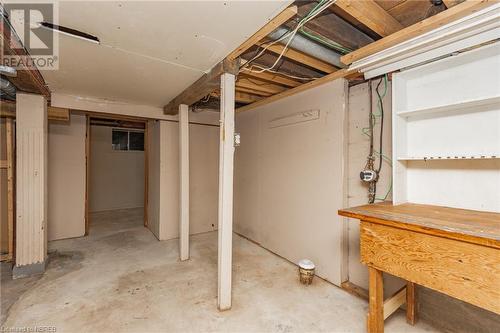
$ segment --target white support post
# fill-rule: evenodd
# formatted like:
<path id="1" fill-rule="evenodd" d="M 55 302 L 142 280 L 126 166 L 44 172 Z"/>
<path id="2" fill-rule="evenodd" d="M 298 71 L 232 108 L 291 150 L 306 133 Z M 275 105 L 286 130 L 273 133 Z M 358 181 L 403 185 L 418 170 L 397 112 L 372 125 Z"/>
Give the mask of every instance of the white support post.
<path id="1" fill-rule="evenodd" d="M 179 246 L 180 260 L 184 261 L 189 259 L 189 120 L 188 111 L 189 113 L 188 105 L 182 104 L 179 107 L 179 173 L 180 177 L 179 224 Z"/>
<path id="2" fill-rule="evenodd" d="M 223 73 L 221 77 L 220 117 L 219 182 L 219 199 L 218 222 L 218 307 L 221 311 L 231 309 L 232 276 L 232 244 L 233 210 L 233 176 L 234 142 L 235 106 L 235 78 L 233 74 Z"/>

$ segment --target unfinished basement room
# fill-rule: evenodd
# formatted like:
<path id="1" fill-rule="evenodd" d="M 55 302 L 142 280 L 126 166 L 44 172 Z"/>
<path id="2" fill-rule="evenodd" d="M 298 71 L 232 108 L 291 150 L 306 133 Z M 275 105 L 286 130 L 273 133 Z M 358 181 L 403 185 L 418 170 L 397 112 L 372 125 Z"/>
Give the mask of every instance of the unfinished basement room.
<path id="1" fill-rule="evenodd" d="M 0 332 L 180 332 L 421 333 L 425 332 L 500 333 L 500 0 L 199 0 L 115 1 L 1 0 L 0 107 L 0 259 Z"/>

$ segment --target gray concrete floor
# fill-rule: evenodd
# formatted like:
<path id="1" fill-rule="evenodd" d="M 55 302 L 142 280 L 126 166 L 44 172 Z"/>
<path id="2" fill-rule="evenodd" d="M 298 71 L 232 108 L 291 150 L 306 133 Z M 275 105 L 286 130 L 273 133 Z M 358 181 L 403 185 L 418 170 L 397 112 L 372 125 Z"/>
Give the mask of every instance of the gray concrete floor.
<path id="1" fill-rule="evenodd" d="M 2 279 L 2 314 L 4 310 L 4 289 L 14 288 L 15 283 L 26 285 L 9 294 L 10 304 L 3 327 L 55 326 L 58 332 L 317 332 L 364 332 L 367 306 L 366 302 L 316 277 L 311 286 L 299 285 L 296 266 L 235 234 L 234 241 L 233 309 L 222 313 L 216 309 L 217 279 L 217 233 L 213 232 L 191 236 L 191 259 L 186 262 L 178 262 L 178 240 L 159 242 L 142 224 L 142 212 L 136 209 L 93 214 L 93 224 L 88 237 L 50 242 L 51 260 L 43 277 L 27 281 Z M 406 324 L 404 312 L 398 312 L 386 321 L 386 332 L 437 332 L 422 321 L 413 327 Z"/>

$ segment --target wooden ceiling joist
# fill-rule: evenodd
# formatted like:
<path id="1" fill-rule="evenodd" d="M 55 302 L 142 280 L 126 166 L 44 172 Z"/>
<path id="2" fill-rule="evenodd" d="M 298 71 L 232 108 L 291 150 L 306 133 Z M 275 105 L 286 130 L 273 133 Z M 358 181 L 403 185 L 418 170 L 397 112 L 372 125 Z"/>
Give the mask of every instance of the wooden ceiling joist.
<path id="1" fill-rule="evenodd" d="M 218 64 L 209 72 L 204 75 L 171 101 L 164 107 L 164 114 L 174 115 L 178 113 L 178 109 L 180 104 L 192 105 L 201 99 L 220 87 L 220 78 L 221 74 L 226 73 L 237 75 L 239 70 L 239 60 L 231 60 L 225 59 Z"/>
<path id="2" fill-rule="evenodd" d="M 339 0 L 335 2 L 334 6 L 337 6 L 380 36 L 384 37 L 396 32 L 404 28 L 398 21 L 373 0 Z"/>
<path id="3" fill-rule="evenodd" d="M 326 73 L 331 73 L 336 71 L 337 69 L 336 67 L 328 63 L 311 56 L 299 51 L 293 49 L 288 47 L 283 55 L 283 56 L 289 59 L 310 67 L 311 67 Z M 267 48 L 267 50 L 279 55 L 282 53 L 285 47 L 284 45 L 278 43 L 272 45 Z"/>
<path id="4" fill-rule="evenodd" d="M 273 102 L 296 94 L 313 88 L 334 80 L 345 77 L 355 72 L 356 71 L 346 69 L 342 69 L 318 79 L 288 90 L 286 90 L 278 94 L 269 97 L 248 105 L 236 109 L 237 112 L 241 112 L 250 110 Z"/>
<path id="5" fill-rule="evenodd" d="M 255 91 L 259 91 L 272 94 L 276 94 L 281 92 L 285 90 L 285 88 L 281 86 L 258 80 L 246 78 L 240 78 L 236 83 L 236 87 L 251 89 Z"/>
<path id="6" fill-rule="evenodd" d="M 260 72 L 244 71 L 240 73 L 240 76 L 246 76 L 254 78 L 273 83 L 283 85 L 289 87 L 294 87 L 299 86 L 302 82 L 287 77 L 282 75 L 269 72 Z"/>
<path id="7" fill-rule="evenodd" d="M 236 91 L 235 95 L 235 99 L 237 102 L 246 103 L 253 103 L 258 101 L 262 99 L 263 97 L 243 92 L 237 91 Z"/>
<path id="8" fill-rule="evenodd" d="M 227 56 L 227 59 L 234 60 L 254 45 L 256 44 L 281 25 L 291 18 L 297 14 L 297 6 L 291 6 L 285 9 L 249 38 L 235 50 Z"/>
<path id="9" fill-rule="evenodd" d="M 251 94 L 263 97 L 268 97 L 272 95 L 272 94 L 267 92 L 257 91 L 256 90 L 242 87 L 236 86 L 235 89 L 238 92 L 242 92 Z"/>
<path id="10" fill-rule="evenodd" d="M 381 51 L 405 41 L 428 32 L 439 27 L 485 8 L 496 2 L 493 0 L 468 0 L 417 23 L 392 34 L 377 41 L 341 57 L 341 60 L 344 64 L 348 65 L 356 61 Z"/>

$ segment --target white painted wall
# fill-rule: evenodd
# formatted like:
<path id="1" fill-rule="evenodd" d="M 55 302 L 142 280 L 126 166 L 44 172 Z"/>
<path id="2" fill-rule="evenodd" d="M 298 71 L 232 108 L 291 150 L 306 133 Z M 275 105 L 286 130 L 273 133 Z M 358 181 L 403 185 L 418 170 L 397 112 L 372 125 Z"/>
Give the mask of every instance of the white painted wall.
<path id="1" fill-rule="evenodd" d="M 93 212 L 120 209 L 143 207 L 144 203 L 144 152 L 140 151 L 116 151 L 112 149 L 112 127 L 102 126 L 91 126 L 90 145 L 90 194 L 89 198 L 90 202 L 90 211 Z"/>
<path id="2" fill-rule="evenodd" d="M 149 121 L 150 135 L 149 188 L 149 217 L 150 229 L 158 239 L 163 240 L 179 237 L 179 135 L 177 122 L 163 121 Z M 190 124 L 189 128 L 190 160 L 190 234 L 212 231 L 217 229 L 218 186 L 218 142 L 219 128 L 214 126 Z"/>
<path id="3" fill-rule="evenodd" d="M 318 275 L 338 285 L 342 282 L 340 267 L 341 258 L 342 220 L 336 212 L 345 205 L 343 173 L 345 146 L 344 142 L 345 116 L 347 100 L 347 84 L 345 80 L 340 79 L 256 109 L 238 114 L 236 118 L 236 131 L 241 133 L 241 146 L 236 149 L 235 162 L 235 201 L 234 224 L 235 231 L 257 242 L 266 248 L 294 262 L 308 257 L 316 263 Z M 299 121 L 302 116 L 287 118 L 298 112 L 319 110 L 319 119 L 270 128 L 270 121 L 272 126 L 294 119 Z"/>
<path id="4" fill-rule="evenodd" d="M 49 122 L 48 153 L 48 189 L 49 203 L 48 212 L 48 241 L 83 236 L 85 232 L 85 183 L 86 179 L 85 162 L 85 151 L 86 117 L 81 115 L 71 115 L 71 123 Z"/>

